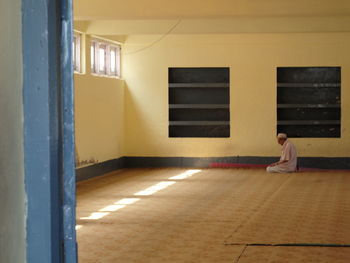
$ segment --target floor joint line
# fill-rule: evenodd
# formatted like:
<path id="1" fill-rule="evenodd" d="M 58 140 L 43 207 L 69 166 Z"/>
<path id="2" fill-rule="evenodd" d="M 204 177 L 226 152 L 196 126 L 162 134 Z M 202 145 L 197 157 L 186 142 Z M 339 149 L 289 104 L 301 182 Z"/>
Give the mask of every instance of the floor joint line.
<path id="1" fill-rule="evenodd" d="M 233 243 L 231 244 L 225 244 L 227 245 L 236 246 L 255 247 L 299 247 L 350 247 L 350 244 L 333 244 L 311 243 L 286 243 L 274 244 L 254 243 L 245 244 L 241 243 Z"/>
<path id="2" fill-rule="evenodd" d="M 240 259 L 244 253 L 248 246 L 246 245 L 245 245 L 240 254 L 234 263 L 238 263 Z"/>

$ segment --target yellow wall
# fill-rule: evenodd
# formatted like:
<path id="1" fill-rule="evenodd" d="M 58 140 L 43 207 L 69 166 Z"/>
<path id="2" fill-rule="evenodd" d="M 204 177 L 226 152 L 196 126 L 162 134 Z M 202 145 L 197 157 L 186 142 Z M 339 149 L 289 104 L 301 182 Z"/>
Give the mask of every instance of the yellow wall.
<path id="1" fill-rule="evenodd" d="M 195 156 L 199 157 L 222 156 L 278 156 L 281 148 L 275 141 L 276 129 L 276 67 L 283 66 L 342 66 L 342 138 L 306 139 L 293 139 L 299 151 L 299 156 L 340 157 L 350 156 L 350 33 L 320 33 L 318 34 L 242 34 L 220 35 L 170 35 L 144 51 L 132 53 L 156 40 L 160 36 L 129 36 L 124 44 L 123 67 L 123 77 L 126 81 L 125 100 L 125 123 L 126 127 L 125 156 Z M 230 67 L 231 131 L 231 138 L 168 138 L 168 67 Z"/>
<path id="2" fill-rule="evenodd" d="M 122 80 L 114 78 L 106 77 L 94 76 L 90 74 L 90 48 L 90 40 L 87 35 L 86 42 L 87 51 L 86 56 L 86 74 L 74 74 L 75 90 L 75 129 L 76 141 L 77 167 L 113 159 L 120 157 L 124 155 L 123 149 L 124 129 L 124 85 Z"/>
<path id="3" fill-rule="evenodd" d="M 107 20 L 97 20 L 78 22 L 80 26 L 85 26 L 85 32 L 90 34 L 119 35 L 137 35 L 160 34 L 165 34 L 173 27 L 172 34 L 227 34 L 250 33 L 254 34 L 261 33 L 307 33 L 311 32 L 315 33 L 336 32 L 350 32 L 350 16 L 343 15 L 311 16 L 240 16 L 228 17 L 222 16 L 218 18 L 203 18 L 193 19 L 189 18 L 155 19 L 139 19 L 135 20 L 131 19 Z"/>

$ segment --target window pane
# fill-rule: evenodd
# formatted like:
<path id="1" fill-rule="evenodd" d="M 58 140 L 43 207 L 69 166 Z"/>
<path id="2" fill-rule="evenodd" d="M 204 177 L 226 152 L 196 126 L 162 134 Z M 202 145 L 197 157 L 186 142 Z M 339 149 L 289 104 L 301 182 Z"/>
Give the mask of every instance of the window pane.
<path id="1" fill-rule="evenodd" d="M 92 72 L 95 72 L 95 49 L 94 42 L 91 46 L 91 55 L 90 53 L 91 57 L 91 66 Z"/>
<path id="2" fill-rule="evenodd" d="M 76 33 L 74 33 L 72 47 L 72 55 L 74 71 L 77 72 L 81 72 L 81 63 L 80 46 L 80 34 Z"/>
<path id="3" fill-rule="evenodd" d="M 105 51 L 105 46 L 100 46 L 99 51 L 99 71 L 101 72 L 105 72 L 106 63 L 104 62 L 106 62 Z"/>
<path id="4" fill-rule="evenodd" d="M 76 63 L 75 48 L 75 41 L 76 39 L 75 36 L 72 44 L 72 53 L 73 65 L 75 71 L 76 69 Z"/>
<path id="5" fill-rule="evenodd" d="M 116 72 L 116 53 L 115 49 L 111 49 L 110 55 L 111 67 L 111 72 L 114 73 Z"/>

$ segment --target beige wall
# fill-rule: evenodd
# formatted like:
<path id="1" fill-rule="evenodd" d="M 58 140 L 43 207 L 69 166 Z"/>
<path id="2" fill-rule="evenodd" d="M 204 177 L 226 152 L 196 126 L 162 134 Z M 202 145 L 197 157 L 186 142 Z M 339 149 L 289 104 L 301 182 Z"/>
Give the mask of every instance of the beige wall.
<path id="1" fill-rule="evenodd" d="M 196 156 L 200 157 L 221 156 L 278 156 L 281 148 L 275 143 L 276 125 L 276 66 L 342 66 L 342 138 L 334 139 L 293 139 L 297 146 L 300 156 L 345 157 L 350 155 L 350 33 L 320 33 L 318 34 L 249 34 L 211 35 L 170 35 L 144 51 L 133 53 L 156 40 L 160 35 L 150 36 L 137 35 L 128 37 L 124 45 L 123 76 L 126 82 L 125 99 L 125 122 L 126 128 L 125 156 Z M 168 67 L 230 67 L 231 129 L 231 138 L 168 138 Z"/>
<path id="2" fill-rule="evenodd" d="M 0 1 L 0 32 L 1 36 L 0 47 L 0 124 L 0 209 L 0 262 L 26 262 L 25 221 L 25 205 L 26 201 L 24 188 L 23 145 L 23 121 L 22 90 L 22 58 L 21 13 L 21 0 L 14 0 L 12 1 Z"/>
<path id="3" fill-rule="evenodd" d="M 75 92 L 75 120 L 76 142 L 77 164 L 78 167 L 113 159 L 124 156 L 123 141 L 124 143 L 124 85 L 122 80 L 114 78 L 94 76 L 90 74 L 90 62 L 89 52 L 87 52 L 86 60 L 87 64 L 86 69 L 86 74 L 74 74 Z M 90 39 L 86 37 L 86 46 L 89 47 Z"/>

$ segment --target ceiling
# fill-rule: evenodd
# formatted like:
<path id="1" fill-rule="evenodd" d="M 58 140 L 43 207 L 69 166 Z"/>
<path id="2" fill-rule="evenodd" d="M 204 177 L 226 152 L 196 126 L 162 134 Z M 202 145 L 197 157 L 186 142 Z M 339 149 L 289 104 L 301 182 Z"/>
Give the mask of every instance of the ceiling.
<path id="1" fill-rule="evenodd" d="M 74 0 L 74 13 L 75 27 L 90 34 L 109 35 L 156 34 L 193 34 L 262 33 L 299 32 L 350 32 L 350 0 L 178 0 L 174 1 L 160 0 Z"/>

